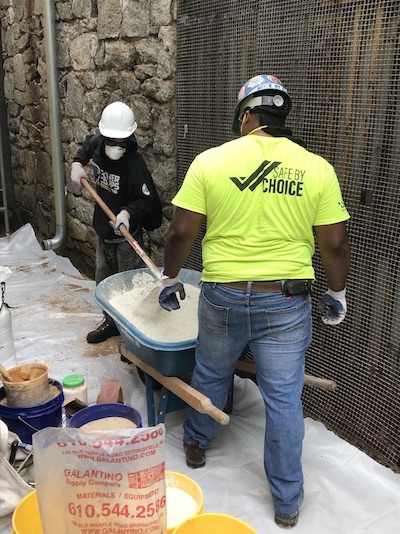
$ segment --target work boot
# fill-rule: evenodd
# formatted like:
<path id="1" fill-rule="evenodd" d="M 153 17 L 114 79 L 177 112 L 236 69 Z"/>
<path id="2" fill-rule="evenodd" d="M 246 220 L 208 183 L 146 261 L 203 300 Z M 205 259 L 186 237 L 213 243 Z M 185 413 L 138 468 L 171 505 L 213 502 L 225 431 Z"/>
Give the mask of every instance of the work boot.
<path id="1" fill-rule="evenodd" d="M 198 443 L 194 441 L 190 444 L 183 442 L 183 447 L 186 454 L 186 460 L 187 466 L 194 469 L 196 468 L 200 468 L 204 466 L 206 462 L 206 456 L 205 449 L 201 448 Z"/>
<path id="2" fill-rule="evenodd" d="M 290 528 L 295 527 L 297 523 L 299 518 L 300 509 L 302 505 L 304 497 L 304 491 L 303 489 L 299 501 L 297 514 L 295 516 L 291 517 L 283 517 L 278 514 L 275 511 L 275 523 L 279 526 L 283 528 Z"/>
<path id="3" fill-rule="evenodd" d="M 297 524 L 299 516 L 299 511 L 294 517 L 288 518 L 282 517 L 275 513 L 275 523 L 279 526 L 283 528 L 291 528 L 295 526 Z"/>
<path id="4" fill-rule="evenodd" d="M 112 337 L 120 335 L 118 329 L 113 320 L 106 317 L 102 323 L 97 329 L 92 331 L 87 334 L 87 342 L 93 344 L 102 342 Z"/>

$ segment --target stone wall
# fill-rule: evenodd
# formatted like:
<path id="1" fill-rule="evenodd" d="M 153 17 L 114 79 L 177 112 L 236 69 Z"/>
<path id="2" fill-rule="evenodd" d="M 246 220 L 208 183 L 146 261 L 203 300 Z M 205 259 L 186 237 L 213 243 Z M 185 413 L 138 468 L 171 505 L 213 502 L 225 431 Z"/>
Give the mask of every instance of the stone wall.
<path id="1" fill-rule="evenodd" d="M 55 4 L 61 126 L 65 179 L 67 186 L 67 238 L 58 252 L 68 256 L 83 273 L 93 277 L 95 246 L 95 234 L 91 224 L 93 201 L 87 192 L 71 182 L 69 170 L 73 155 L 88 133 L 96 133 L 102 109 L 110 102 L 122 100 L 133 108 L 138 125 L 137 134 L 140 149 L 145 158 L 157 186 L 164 205 L 164 220 L 161 229 L 146 234 L 146 248 L 156 264 L 162 265 L 162 247 L 165 233 L 172 211 L 170 200 L 176 190 L 176 98 L 176 5 L 174 0 L 56 0 Z M 11 209 L 17 211 L 18 219 L 33 226 L 39 240 L 53 238 L 55 231 L 55 220 L 48 102 L 47 97 L 46 61 L 43 30 L 42 4 L 41 0 L 0 0 L 1 31 L 4 77 L 4 90 L 7 106 L 11 153 L 12 181 L 16 203 Z"/>

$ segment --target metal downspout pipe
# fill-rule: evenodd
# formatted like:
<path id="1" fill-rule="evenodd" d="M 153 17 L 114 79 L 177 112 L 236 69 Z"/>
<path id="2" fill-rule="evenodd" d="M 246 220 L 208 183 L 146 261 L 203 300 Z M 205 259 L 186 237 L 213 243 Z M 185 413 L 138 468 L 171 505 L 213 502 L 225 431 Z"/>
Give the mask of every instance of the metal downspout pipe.
<path id="1" fill-rule="evenodd" d="M 50 136 L 51 141 L 52 169 L 54 188 L 54 195 L 56 222 L 56 232 L 54 238 L 43 240 L 43 245 L 46 250 L 58 248 L 62 243 L 66 234 L 66 186 L 64 180 L 64 161 L 61 140 L 61 124 L 58 85 L 57 56 L 55 26 L 55 0 L 43 0 L 43 13 L 44 33 L 45 53 L 47 69 L 47 81 L 49 108 Z"/>
<path id="2" fill-rule="evenodd" d="M 1 178 L 0 185 L 0 191 L 1 195 L 2 205 L 0 205 L 0 212 L 4 212 L 4 218 L 5 234 L 7 238 L 10 234 L 10 228 L 8 210 L 7 196 L 6 185 L 6 177 L 4 161 L 3 144 L 3 139 L 2 132 L 0 126 L 0 180 Z"/>

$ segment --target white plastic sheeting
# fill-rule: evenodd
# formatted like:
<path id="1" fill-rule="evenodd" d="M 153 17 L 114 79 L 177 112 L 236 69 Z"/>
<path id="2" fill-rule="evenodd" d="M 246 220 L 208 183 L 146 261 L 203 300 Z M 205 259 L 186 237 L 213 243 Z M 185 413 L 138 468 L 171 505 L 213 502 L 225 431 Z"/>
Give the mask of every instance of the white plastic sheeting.
<path id="1" fill-rule="evenodd" d="M 116 337 L 97 345 L 88 345 L 85 340 L 86 333 L 102 321 L 102 312 L 94 300 L 94 282 L 81 275 L 68 260 L 51 251 L 42 250 L 31 227 L 27 224 L 8 238 L 0 238 L 0 265 L 10 268 L 12 272 L 6 283 L 6 301 L 12 308 L 12 324 L 18 364 L 35 361 L 49 365 L 49 376 L 57 380 L 70 373 L 82 373 L 88 385 L 89 402 L 95 402 L 102 377 L 118 378 L 122 383 L 125 401 L 141 411 L 145 425 L 147 414 L 144 386 L 139 379 L 133 366 L 120 361 Z M 298 525 L 293 531 L 297 534 L 395 534 L 400 533 L 400 476 L 379 464 L 353 446 L 338 437 L 319 423 L 307 418 L 303 458 L 305 481 L 305 498 Z M 251 380 L 235 377 L 234 406 L 229 426 L 221 427 L 220 433 L 207 453 L 207 464 L 203 469 L 191 470 L 186 466 L 182 449 L 182 425 L 184 414 L 182 410 L 167 414 L 165 422 L 167 432 L 166 449 L 166 469 L 183 473 L 195 480 L 203 490 L 206 511 L 225 513 L 239 518 L 251 525 L 259 534 L 277 534 L 283 531 L 274 524 L 272 502 L 263 469 L 264 408 L 257 387 Z M 7 527 L 0 532 L 6 534 L 11 530 Z"/>

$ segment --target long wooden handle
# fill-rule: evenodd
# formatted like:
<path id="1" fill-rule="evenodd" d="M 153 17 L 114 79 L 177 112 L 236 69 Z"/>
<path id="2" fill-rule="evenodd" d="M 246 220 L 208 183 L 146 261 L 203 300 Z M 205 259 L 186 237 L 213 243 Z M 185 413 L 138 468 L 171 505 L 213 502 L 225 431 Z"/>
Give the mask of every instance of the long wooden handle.
<path id="1" fill-rule="evenodd" d="M 121 225 L 119 230 L 135 251 L 143 260 L 150 270 L 154 277 L 157 281 L 161 281 L 161 276 L 160 272 L 157 267 L 151 259 L 138 243 L 128 231 L 123 224 Z M 81 178 L 81 183 L 90 193 L 94 199 L 113 223 L 115 223 L 117 217 L 110 209 L 97 193 L 91 186 L 85 178 Z"/>
<path id="2" fill-rule="evenodd" d="M 318 388 L 330 391 L 333 391 L 337 389 L 337 384 L 335 381 L 328 379 L 321 378 L 310 375 L 305 374 L 304 377 L 304 384 L 309 386 Z"/>
<path id="3" fill-rule="evenodd" d="M 335 381 L 327 379 L 316 377 L 311 375 L 305 374 L 304 377 L 304 384 L 309 386 L 318 388 L 330 391 L 334 391 L 337 387 L 337 383 Z M 236 369 L 241 371 L 250 373 L 251 374 L 255 374 L 256 368 L 255 362 L 242 360 L 239 360 L 236 365 Z"/>
<path id="4" fill-rule="evenodd" d="M 123 356 L 156 380 L 174 394 L 196 410 L 200 412 L 208 415 L 222 425 L 227 425 L 230 420 L 229 415 L 216 407 L 211 402 L 211 400 L 177 377 L 168 377 L 162 374 L 132 353 L 122 344 L 120 347 L 120 351 Z"/>
<path id="5" fill-rule="evenodd" d="M 199 412 L 208 415 L 222 425 L 227 425 L 230 420 L 229 415 L 224 412 L 212 404 L 211 400 L 207 397 L 199 392 L 188 384 L 177 377 L 166 377 L 163 375 L 163 382 L 155 378 L 169 390 L 183 400 L 189 405 Z"/>

